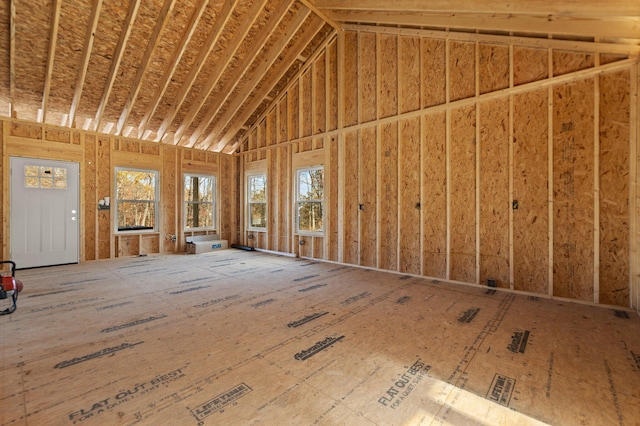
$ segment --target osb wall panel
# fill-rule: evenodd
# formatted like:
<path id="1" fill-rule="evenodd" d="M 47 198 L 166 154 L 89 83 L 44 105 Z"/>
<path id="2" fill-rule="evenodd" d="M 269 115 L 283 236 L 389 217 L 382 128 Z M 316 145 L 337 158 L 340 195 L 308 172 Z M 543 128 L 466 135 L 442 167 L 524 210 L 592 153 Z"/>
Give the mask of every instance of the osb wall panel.
<path id="1" fill-rule="evenodd" d="M 343 238 L 343 260 L 345 263 L 358 264 L 358 248 L 359 244 L 358 239 L 358 202 L 359 198 L 358 181 L 359 172 L 358 167 L 358 131 L 346 132 L 344 138 L 343 150 L 344 160 L 346 166 L 344 171 L 343 206 L 343 227 L 344 231 Z"/>
<path id="2" fill-rule="evenodd" d="M 549 199 L 548 144 L 548 89 L 542 89 L 514 96 L 513 149 L 513 200 L 517 202 L 517 209 L 513 209 L 513 253 L 514 289 L 548 295 L 549 287 Z"/>
<path id="3" fill-rule="evenodd" d="M 475 76 L 475 59 L 475 44 L 466 42 L 452 42 L 449 42 L 449 70 L 450 68 L 449 90 L 450 100 L 453 101 L 470 97 L 475 95 Z"/>
<path id="4" fill-rule="evenodd" d="M 111 168 L 111 139 L 107 136 L 99 135 L 97 143 L 97 153 L 98 157 L 97 166 L 97 197 L 102 198 L 107 194 L 111 194 L 112 171 Z M 98 210 L 98 259 L 107 259 L 111 257 L 111 241 L 112 229 L 111 210 Z M 116 197 L 115 192 L 112 196 Z"/>
<path id="5" fill-rule="evenodd" d="M 476 283 L 476 139 L 476 127 L 475 106 L 452 109 L 450 127 L 451 137 L 450 150 L 450 213 L 451 217 L 450 228 L 450 278 L 454 280 Z"/>
<path id="6" fill-rule="evenodd" d="M 514 85 L 518 85 L 541 80 L 548 77 L 548 68 L 549 53 L 548 49 L 534 48 L 516 46 L 513 48 L 514 78 Z"/>
<path id="7" fill-rule="evenodd" d="M 594 54 L 554 50 L 552 55 L 553 59 L 553 75 L 556 76 L 566 74 L 572 72 L 581 70 L 595 66 L 594 65 Z"/>
<path id="8" fill-rule="evenodd" d="M 116 257 L 120 257 L 135 256 L 141 253 L 140 250 L 140 235 L 121 235 L 115 237 L 115 247 Z"/>
<path id="9" fill-rule="evenodd" d="M 361 33 L 359 39 L 359 59 L 358 63 L 359 81 L 360 85 L 359 90 L 360 116 L 360 122 L 363 123 L 377 119 L 377 107 L 376 84 L 377 79 L 376 68 L 377 53 L 376 50 L 376 35 L 371 33 Z"/>
<path id="10" fill-rule="evenodd" d="M 599 120 L 600 150 L 599 154 L 600 202 L 600 225 L 599 294 L 601 303 L 623 306 L 629 306 L 629 269 L 630 265 L 629 240 L 630 213 L 629 208 L 629 166 L 630 160 L 629 143 L 629 131 L 630 103 L 629 96 L 630 74 L 627 70 L 612 74 L 600 75 L 600 116 Z"/>
<path id="11" fill-rule="evenodd" d="M 288 124 L 290 131 L 290 138 L 294 139 L 299 137 L 300 133 L 299 120 L 299 95 L 299 84 L 296 82 L 290 89 L 287 96 L 289 104 L 288 108 L 289 116 Z"/>
<path id="12" fill-rule="evenodd" d="M 420 74 L 420 39 L 416 37 L 400 37 L 400 69 L 399 73 L 400 91 L 400 113 L 418 110 L 420 107 L 420 91 L 421 87 Z"/>
<path id="13" fill-rule="evenodd" d="M 327 101 L 326 80 L 326 53 L 322 53 L 315 61 L 313 67 L 313 106 L 314 110 L 313 119 L 313 133 L 316 134 L 324 133 L 327 129 L 326 122 L 327 109 L 326 108 Z"/>
<path id="14" fill-rule="evenodd" d="M 338 87 L 337 70 L 338 66 L 337 49 L 337 42 L 335 41 L 327 47 L 327 66 L 328 70 L 327 81 L 327 130 L 335 130 L 338 126 Z"/>
<path id="15" fill-rule="evenodd" d="M 85 161 L 82 170 L 82 174 L 84 193 L 83 225 L 84 233 L 84 260 L 96 260 L 96 222 L 98 198 L 96 192 L 96 173 L 97 159 L 96 140 L 95 135 L 87 135 L 84 142 L 85 154 Z"/>
<path id="16" fill-rule="evenodd" d="M 424 117 L 424 140 L 422 145 L 423 179 L 421 209 L 423 213 L 423 275 L 441 278 L 446 278 L 447 220 L 446 213 L 447 209 L 446 136 L 446 114 L 443 112 L 430 114 Z"/>
<path id="17" fill-rule="evenodd" d="M 346 32 L 344 35 L 344 54 L 342 57 L 343 69 L 342 76 L 343 94 L 338 96 L 343 100 L 344 105 L 343 118 L 343 126 L 355 125 L 358 121 L 358 86 L 359 82 L 358 77 L 358 34 L 353 32 Z"/>
<path id="18" fill-rule="evenodd" d="M 221 156 L 219 180 L 220 180 L 220 186 L 218 190 L 220 193 L 220 239 L 227 240 L 229 244 L 233 244 L 240 240 L 239 229 L 239 218 L 237 217 L 238 196 L 238 158 L 225 155 Z"/>
<path id="19" fill-rule="evenodd" d="M 380 67 L 378 99 L 379 101 L 378 109 L 380 118 L 392 116 L 398 114 L 398 37 L 391 35 L 379 35 L 379 51 L 384 52 L 378 60 Z"/>
<path id="20" fill-rule="evenodd" d="M 422 81 L 425 83 L 421 85 L 422 97 L 422 108 L 446 103 L 446 48 L 444 40 L 434 39 L 422 39 L 421 46 L 421 53 Z"/>
<path id="21" fill-rule="evenodd" d="M 339 242 L 341 238 L 339 234 L 338 206 L 339 190 L 339 145 L 337 136 L 332 136 L 328 142 L 327 146 L 330 166 L 328 170 L 325 169 L 325 175 L 329 177 L 330 184 L 328 189 L 327 216 L 329 217 L 330 225 L 328 240 L 328 246 L 327 259 L 333 261 L 339 261 Z M 283 205 L 282 209 L 286 209 L 286 205 Z"/>
<path id="22" fill-rule="evenodd" d="M 380 129 L 380 166 L 378 170 L 380 177 L 380 187 L 378 193 L 378 202 L 380 206 L 379 229 L 379 268 L 397 271 L 398 230 L 398 123 L 383 124 Z"/>
<path id="23" fill-rule="evenodd" d="M 41 140 L 43 137 L 43 127 L 42 125 L 22 123 L 20 122 L 11 122 L 10 127 L 10 136 L 15 136 L 27 138 L 32 139 L 36 139 Z"/>
<path id="24" fill-rule="evenodd" d="M 277 123 L 277 110 L 273 109 L 267 116 L 266 125 L 267 139 L 258 139 L 258 147 L 261 148 L 273 145 L 277 143 L 278 132 Z"/>
<path id="25" fill-rule="evenodd" d="M 308 136 L 313 134 L 313 85 L 312 72 L 315 67 L 313 67 L 304 72 L 300 81 L 300 90 L 302 97 L 302 109 L 301 113 L 302 117 L 302 136 Z"/>
<path id="26" fill-rule="evenodd" d="M 280 202 L 280 195 L 278 192 L 278 172 L 277 149 L 272 147 L 267 153 L 268 174 L 267 185 L 267 199 L 268 203 L 267 210 L 267 219 L 269 223 L 267 231 L 268 239 L 268 249 L 276 251 L 278 250 L 278 221 L 278 206 Z M 273 211 L 273 215 L 269 213 Z"/>
<path id="27" fill-rule="evenodd" d="M 362 129 L 360 139 L 360 177 L 361 185 L 360 202 L 363 206 L 363 210 L 360 211 L 360 264 L 364 266 L 373 267 L 377 266 L 377 192 L 377 126 L 371 126 L 366 128 Z"/>
<path id="28" fill-rule="evenodd" d="M 479 86 L 481 94 L 492 92 L 509 87 L 509 47 L 501 45 L 479 44 Z"/>
<path id="29" fill-rule="evenodd" d="M 594 300 L 594 183 L 596 162 L 602 161 L 603 173 L 615 167 L 593 156 L 593 90 L 583 91 L 578 83 L 556 85 L 552 107 L 546 86 L 535 87 L 535 82 L 554 76 L 594 67 L 594 53 L 565 51 L 481 41 L 477 43 L 392 34 L 347 31 L 341 35 L 288 87 L 286 97 L 289 130 L 305 127 L 307 75 L 312 75 L 312 133 L 323 112 L 327 139 L 304 137 L 301 130 L 287 133 L 288 140 L 277 140 L 295 153 L 327 147 L 330 136 L 341 140 L 326 151 L 325 172 L 331 175 L 327 203 L 329 227 L 322 246 L 312 238 L 301 248 L 297 244 L 288 251 L 316 257 L 322 251 L 323 258 L 385 269 L 484 284 L 487 278 L 495 278 L 501 287 L 543 294 Z M 630 227 L 615 213 L 600 206 L 600 299 L 622 295 L 617 303 L 623 306 L 625 298 L 617 283 L 609 290 L 607 276 L 620 275 L 607 264 L 629 270 L 628 264 L 616 263 L 613 253 L 629 259 L 630 253 L 619 250 L 625 243 L 611 242 Z M 604 114 L 620 96 L 613 93 L 629 89 L 631 82 L 604 85 L 601 98 L 603 139 L 630 122 Z M 478 104 L 467 98 L 508 89 L 512 73 L 514 86 L 532 83 L 530 91 Z M 620 203 L 619 179 L 608 183 L 609 175 L 600 178 Z M 559 182 L 592 186 L 572 196 Z M 574 161 L 563 144 L 566 131 L 578 155 Z M 331 132 L 331 105 L 334 101 L 337 132 Z M 287 197 L 293 193 L 293 175 L 285 179 Z M 294 243 L 293 226 L 289 223 L 284 239 Z M 553 128 L 553 157 L 549 157 L 549 125 Z M 557 208 L 550 212 L 549 185 L 557 185 L 551 188 Z M 592 233 L 573 245 L 572 236 L 584 234 L 583 228 Z M 293 214 L 293 200 L 277 209 Z M 587 272 L 580 270 L 578 279 L 573 275 L 587 258 Z M 278 174 L 290 173 L 290 165 L 280 164 Z M 604 60 L 619 60 L 622 56 L 601 54 Z M 590 137 L 590 152 L 585 151 L 583 137 Z M 411 157 L 416 131 L 420 144 Z M 447 101 L 464 100 L 462 105 L 446 105 Z M 417 230 L 419 248 L 411 236 Z M 550 239 L 554 258 L 550 266 Z M 330 92 L 335 81 L 335 102 Z M 582 170 L 583 164 L 591 164 L 591 170 Z M 606 200 L 601 191 L 601 206 Z M 550 166 L 554 181 L 549 180 Z"/>
<path id="30" fill-rule="evenodd" d="M 284 252 L 290 252 L 291 248 L 290 243 L 290 222 L 291 216 L 289 208 L 290 202 L 290 195 L 291 187 L 289 170 L 291 166 L 290 164 L 291 152 L 291 146 L 286 145 L 278 147 L 277 163 L 278 199 L 278 206 L 277 213 L 278 221 L 277 232 L 278 250 Z M 268 180 L 274 178 L 268 176 Z M 275 212 L 270 212 L 270 214 L 275 214 Z"/>
<path id="31" fill-rule="evenodd" d="M 288 95 L 285 95 L 279 104 L 278 113 L 278 142 L 283 142 L 288 140 Z"/>
<path id="32" fill-rule="evenodd" d="M 594 100 L 593 93 L 594 87 L 593 80 L 584 80 L 554 88 L 553 109 L 553 175 L 554 203 L 553 242 L 554 258 L 553 295 L 584 300 L 593 300 L 594 286 L 594 266 L 593 262 L 594 244 L 594 196 L 593 192 L 594 176 L 594 133 L 593 112 Z"/>
<path id="33" fill-rule="evenodd" d="M 420 203 L 420 117 L 400 122 L 399 161 L 399 260 L 400 261 L 398 271 L 415 274 L 421 274 L 421 264 Z"/>
<path id="34" fill-rule="evenodd" d="M 140 240 L 140 254 L 153 253 L 160 253 L 160 237 L 157 235 L 141 235 Z"/>
<path id="35" fill-rule="evenodd" d="M 510 288 L 509 265 L 509 205 L 510 201 L 509 190 L 509 103 L 508 96 L 496 100 L 479 104 L 480 138 L 480 196 L 479 200 L 480 210 L 480 284 L 486 283 L 488 278 L 496 279 L 498 287 Z"/>

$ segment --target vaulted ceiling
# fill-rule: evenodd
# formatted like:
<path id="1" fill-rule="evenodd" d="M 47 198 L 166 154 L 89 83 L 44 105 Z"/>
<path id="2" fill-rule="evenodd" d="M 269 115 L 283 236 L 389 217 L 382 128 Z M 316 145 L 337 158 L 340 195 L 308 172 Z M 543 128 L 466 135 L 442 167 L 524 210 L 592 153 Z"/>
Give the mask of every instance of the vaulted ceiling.
<path id="1" fill-rule="evenodd" d="M 560 38 L 574 38 L 605 43 L 640 45 L 640 1 L 618 0 L 521 0 L 509 2 L 494 0 L 235 0 L 9 0 L 0 2 L 0 101 L 0 115 L 123 136 L 215 151 L 230 152 L 238 139 L 249 129 L 322 43 L 336 31 L 370 25 Z"/>

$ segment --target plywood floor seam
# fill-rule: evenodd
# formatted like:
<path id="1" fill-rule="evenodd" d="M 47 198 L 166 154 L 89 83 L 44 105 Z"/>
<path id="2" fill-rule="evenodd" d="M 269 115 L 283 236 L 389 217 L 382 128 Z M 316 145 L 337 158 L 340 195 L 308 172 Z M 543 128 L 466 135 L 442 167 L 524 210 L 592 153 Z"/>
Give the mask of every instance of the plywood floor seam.
<path id="1" fill-rule="evenodd" d="M 20 271 L 16 275 L 26 284 L 14 314 L 0 317 L 0 425 L 102 425 L 106 424 L 227 425 L 488 425 L 543 424 L 632 425 L 640 423 L 640 319 L 634 313 L 441 282 L 371 270 L 255 252 L 227 250 L 195 255 L 157 255 Z"/>

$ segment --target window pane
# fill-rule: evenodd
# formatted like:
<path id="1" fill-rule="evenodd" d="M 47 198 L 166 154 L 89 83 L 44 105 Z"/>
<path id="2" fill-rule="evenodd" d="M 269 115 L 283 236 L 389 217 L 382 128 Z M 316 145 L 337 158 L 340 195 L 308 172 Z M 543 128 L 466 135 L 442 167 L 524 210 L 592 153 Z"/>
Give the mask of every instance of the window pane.
<path id="1" fill-rule="evenodd" d="M 186 219 L 185 217 L 186 228 L 208 228 L 213 227 L 213 204 L 209 203 L 187 203 L 186 208 Z"/>
<path id="2" fill-rule="evenodd" d="M 254 204 L 250 204 L 250 227 L 262 228 L 266 227 L 266 203 L 258 203 Z"/>
<path id="3" fill-rule="evenodd" d="M 209 202 L 213 202 L 214 181 L 214 177 L 198 176 L 185 176 L 185 201 L 190 202 L 204 201 Z"/>
<path id="4" fill-rule="evenodd" d="M 118 221 L 118 230 L 155 229 L 155 202 L 139 201 L 118 201 L 118 207 L 117 211 Z"/>
<path id="5" fill-rule="evenodd" d="M 185 220 L 184 218 L 185 229 L 204 228 L 215 228 L 215 176 L 205 176 L 185 175 L 184 180 Z"/>
<path id="6" fill-rule="evenodd" d="M 266 176 L 263 175 L 259 176 L 253 176 L 249 177 L 249 202 L 266 202 Z"/>
<path id="7" fill-rule="evenodd" d="M 117 191 L 116 195 L 118 200 L 155 200 L 156 193 L 155 188 L 156 172 L 128 170 L 118 170 L 116 178 L 117 180 Z"/>
<path id="8" fill-rule="evenodd" d="M 323 220 L 322 219 L 322 202 L 300 202 L 298 205 L 298 214 L 299 222 L 298 227 L 300 231 L 322 231 Z"/>
<path id="9" fill-rule="evenodd" d="M 313 169 L 311 170 L 298 170 L 298 200 L 302 201 L 311 200 L 323 200 L 323 169 Z"/>
<path id="10" fill-rule="evenodd" d="M 39 188 L 39 181 L 38 177 L 28 176 L 26 177 L 25 178 L 25 186 L 28 188 Z"/>

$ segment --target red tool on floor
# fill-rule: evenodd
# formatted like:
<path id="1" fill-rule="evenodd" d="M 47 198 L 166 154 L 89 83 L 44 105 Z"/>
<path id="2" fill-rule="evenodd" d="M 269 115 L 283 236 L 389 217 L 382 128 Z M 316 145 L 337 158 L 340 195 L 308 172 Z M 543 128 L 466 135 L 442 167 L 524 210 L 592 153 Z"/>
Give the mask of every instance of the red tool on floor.
<path id="1" fill-rule="evenodd" d="M 16 264 L 12 261 L 0 261 L 0 264 L 10 264 L 11 275 L 3 276 L 1 277 L 0 292 L 0 299 L 6 299 L 11 298 L 12 305 L 8 308 L 0 311 L 0 315 L 5 315 L 13 313 L 17 307 L 18 294 L 23 290 L 23 283 L 20 281 L 15 279 L 15 274 Z"/>

